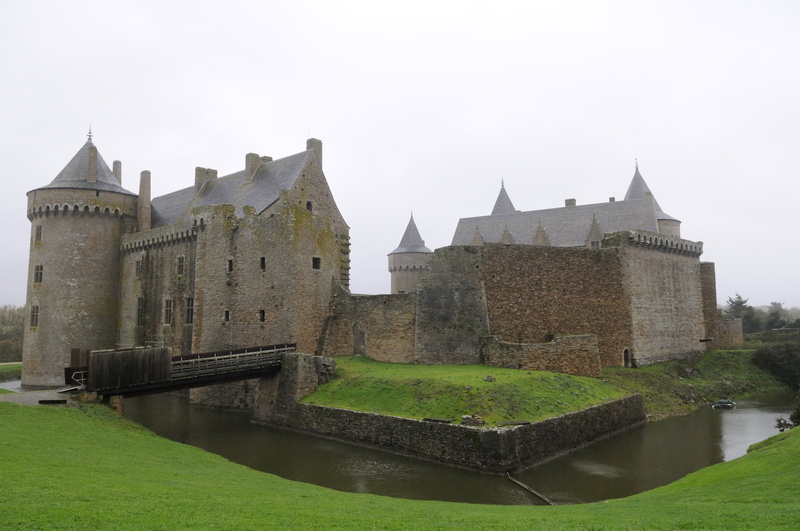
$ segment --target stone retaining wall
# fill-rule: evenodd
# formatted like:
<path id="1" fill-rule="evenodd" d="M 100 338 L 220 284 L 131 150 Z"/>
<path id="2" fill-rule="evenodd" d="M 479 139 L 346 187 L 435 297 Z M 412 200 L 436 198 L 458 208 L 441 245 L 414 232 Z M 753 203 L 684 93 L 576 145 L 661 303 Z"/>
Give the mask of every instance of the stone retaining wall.
<path id="1" fill-rule="evenodd" d="M 635 395 L 532 424 L 509 427 L 482 428 L 417 420 L 299 403 L 299 399 L 332 374 L 333 360 L 299 354 L 288 355 L 275 389 L 271 393 L 277 400 L 256 400 L 254 421 L 326 437 L 363 444 L 384 450 L 438 461 L 453 465 L 490 472 L 519 471 L 645 421 L 645 412 L 641 395 Z"/>
<path id="2" fill-rule="evenodd" d="M 571 336 L 556 336 L 552 341 L 543 343 L 510 343 L 501 341 L 495 336 L 480 337 L 481 355 L 481 362 L 487 365 L 514 369 L 547 371 L 598 378 L 602 376 L 601 365 L 597 337 L 591 334 Z"/>

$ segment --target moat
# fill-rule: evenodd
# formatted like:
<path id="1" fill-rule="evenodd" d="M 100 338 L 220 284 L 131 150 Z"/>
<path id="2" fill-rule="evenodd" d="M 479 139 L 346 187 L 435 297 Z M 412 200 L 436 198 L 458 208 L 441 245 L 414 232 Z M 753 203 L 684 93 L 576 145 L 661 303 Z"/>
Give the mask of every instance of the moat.
<path id="1" fill-rule="evenodd" d="M 202 448 L 244 465 L 292 480 L 315 484 L 343 491 L 384 495 L 404 498 L 492 504 L 538 504 L 544 503 L 506 479 L 496 475 L 478 473 L 353 445 L 253 424 L 248 414 L 204 408 L 190 404 L 187 398 L 175 395 L 153 395 L 125 400 L 125 416 L 172 440 Z M 649 423 L 526 471 L 515 477 L 559 504 L 591 502 L 628 496 L 672 482 L 693 471 L 743 455 L 750 444 L 779 433 L 774 427 L 776 416 L 787 417 L 792 407 L 792 394 L 786 393 L 738 401 L 734 410 L 715 410 L 705 407 L 692 414 Z"/>

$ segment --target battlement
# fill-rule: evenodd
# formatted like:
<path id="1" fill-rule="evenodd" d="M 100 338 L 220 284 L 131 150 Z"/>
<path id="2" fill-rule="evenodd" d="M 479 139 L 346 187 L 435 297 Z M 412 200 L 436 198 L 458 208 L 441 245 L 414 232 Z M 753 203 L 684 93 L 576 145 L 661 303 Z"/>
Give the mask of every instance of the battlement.
<path id="1" fill-rule="evenodd" d="M 136 233 L 124 236 L 120 248 L 123 253 L 128 253 L 142 251 L 148 249 L 182 243 L 189 240 L 196 239 L 198 233 L 205 227 L 202 222 L 189 227 L 188 229 L 176 231 L 174 226 L 166 226 L 163 230 L 155 229 L 148 231 L 146 237 L 140 233 Z"/>
<path id="2" fill-rule="evenodd" d="M 698 257 L 703 253 L 703 242 L 698 242 L 682 239 L 678 237 L 655 233 L 647 231 L 619 231 L 621 232 L 610 233 L 605 235 L 602 241 L 601 246 L 605 248 L 610 247 L 618 247 L 625 244 L 634 246 L 643 247 L 666 252 Z"/>

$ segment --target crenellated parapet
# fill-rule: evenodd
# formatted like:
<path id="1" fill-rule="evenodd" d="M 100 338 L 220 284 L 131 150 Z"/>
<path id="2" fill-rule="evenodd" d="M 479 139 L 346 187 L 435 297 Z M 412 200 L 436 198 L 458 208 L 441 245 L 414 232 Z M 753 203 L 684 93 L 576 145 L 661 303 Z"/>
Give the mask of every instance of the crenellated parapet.
<path id="1" fill-rule="evenodd" d="M 182 244 L 188 241 L 196 239 L 199 232 L 203 231 L 205 226 L 204 221 L 201 217 L 199 220 L 194 220 L 193 225 L 181 230 L 176 230 L 176 226 L 172 225 L 150 230 L 145 233 L 135 233 L 123 236 L 120 249 L 123 253 L 129 253 L 138 252 L 173 245 Z"/>
<path id="2" fill-rule="evenodd" d="M 679 237 L 655 233 L 647 231 L 622 231 L 608 234 L 603 237 L 601 246 L 604 248 L 611 247 L 618 247 L 622 245 L 628 245 L 648 248 L 659 251 L 684 255 L 698 257 L 703 253 L 703 242 L 696 242 L 679 238 Z"/>

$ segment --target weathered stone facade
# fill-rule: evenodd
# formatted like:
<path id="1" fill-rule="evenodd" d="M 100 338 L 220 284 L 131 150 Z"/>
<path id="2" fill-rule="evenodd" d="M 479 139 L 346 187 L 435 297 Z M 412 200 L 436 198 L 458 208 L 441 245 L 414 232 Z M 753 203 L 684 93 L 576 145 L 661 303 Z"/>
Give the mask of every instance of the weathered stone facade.
<path id="1" fill-rule="evenodd" d="M 305 151 L 278 161 L 248 153 L 243 171 L 217 179 L 216 171 L 198 167 L 194 187 L 149 200 L 150 174 L 143 171 L 139 196 L 121 188 L 121 167 L 117 162 L 112 174 L 90 140 L 51 184 L 29 193 L 29 215 L 32 222 L 28 308 L 32 321 L 25 334 L 23 386 L 54 386 L 62 384 L 71 348 L 107 349 L 147 345 L 169 347 L 175 355 L 269 344 L 296 343 L 299 351 L 316 352 L 334 293 L 349 290 L 349 229 L 338 210 L 321 168 L 321 142 L 310 138 Z"/>
<path id="2" fill-rule="evenodd" d="M 328 336 L 337 338 L 325 342 L 325 355 L 351 354 L 347 347 L 354 339 L 350 331 L 357 328 L 369 338 L 364 354 L 385 361 L 443 364 L 492 362 L 503 365 L 599 376 L 599 366 L 630 366 L 686 357 L 702 352 L 711 343 L 705 329 L 716 328 L 716 314 L 707 310 L 714 303 L 715 291 L 704 284 L 714 281 L 713 264 L 699 263 L 700 243 L 639 231 L 608 234 L 601 248 L 576 248 L 494 244 L 439 248 L 430 261 L 429 272 L 416 291 L 416 306 L 391 304 L 393 295 L 374 299 L 341 294 L 333 313 L 336 327 L 328 329 Z M 415 322 L 413 354 L 405 346 L 401 353 L 372 347 L 400 340 L 408 346 L 411 322 Z M 386 324 L 407 323 L 394 329 Z M 577 336 L 588 336 L 584 339 L 563 339 Z"/>

